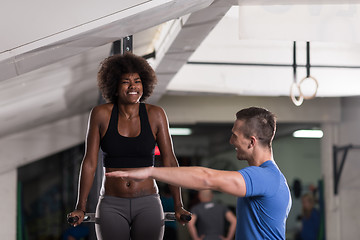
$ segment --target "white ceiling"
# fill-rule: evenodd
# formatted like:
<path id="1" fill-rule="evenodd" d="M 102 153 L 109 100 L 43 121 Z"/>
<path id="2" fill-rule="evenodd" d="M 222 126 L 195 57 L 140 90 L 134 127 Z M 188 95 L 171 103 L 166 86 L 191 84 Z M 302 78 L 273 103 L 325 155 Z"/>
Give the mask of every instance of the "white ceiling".
<path id="1" fill-rule="evenodd" d="M 149 60 L 156 70 L 159 79 L 159 83 L 153 96 L 149 99 L 150 103 L 155 103 L 165 94 L 230 94 L 252 96 L 288 96 L 292 80 L 292 67 L 246 66 L 246 64 L 292 64 L 292 41 L 275 39 L 269 40 L 254 38 L 249 31 L 240 39 L 240 26 L 246 25 L 248 29 L 256 29 L 252 21 L 247 22 L 245 15 L 239 26 L 238 7 L 234 7 L 228 12 L 231 6 L 238 4 L 235 0 L 191 0 L 177 1 L 173 0 L 137 1 L 109 1 L 115 8 L 104 7 L 99 15 L 98 6 L 87 6 L 92 9 L 84 9 L 82 4 L 75 5 L 69 10 L 73 4 L 70 0 L 63 6 L 57 6 L 56 13 L 32 7 L 33 15 L 27 16 L 28 22 L 11 17 L 11 6 L 17 5 L 24 13 L 30 6 L 17 1 L 8 0 L 8 9 L 4 9 L 4 18 L 8 17 L 14 23 L 15 29 L 3 19 L 0 29 L 8 38 L 1 39 L 0 70 L 0 137 L 86 112 L 98 103 L 98 91 L 96 85 L 96 74 L 100 61 L 109 55 L 112 42 L 132 34 L 134 38 L 134 53 L 144 55 L 156 50 L 156 58 Z M 360 95 L 360 87 L 357 85 L 359 70 L 343 68 L 318 68 L 314 66 L 310 72 L 319 82 L 317 97 L 331 97 Z M 324 65 L 360 66 L 360 48 L 357 42 L 315 42 L 311 43 L 311 65 Z M 246 12 L 250 7 L 254 17 L 261 19 L 256 7 L 263 6 L 263 1 L 251 1 L 243 0 L 240 8 Z M 308 6 L 317 2 L 311 1 L 283 1 L 266 1 L 266 8 L 276 4 L 291 6 L 296 3 Z M 299 41 L 297 51 L 297 62 L 301 65 L 305 64 L 306 54 L 304 41 Z M 358 10 L 358 6 L 336 1 L 317 1 L 323 3 L 341 3 L 338 7 Z M 304 67 L 298 67 L 298 82 L 306 73 Z M 74 21 L 65 21 L 66 26 L 61 25 L 61 16 L 66 16 Z M 34 23 L 30 19 L 37 14 L 44 17 Z M 217 65 L 208 63 L 233 63 L 241 65 Z M 194 62 L 206 62 L 209 64 L 194 64 Z M 77 20 L 77 10 L 82 13 Z M 310 82 L 309 87 L 311 93 L 313 86 Z M 350 11 L 352 15 L 359 11 Z M 24 33 L 24 40 L 20 33 Z M 355 0 L 350 3 L 359 3 Z"/>
<path id="2" fill-rule="evenodd" d="M 297 74 L 296 82 L 298 83 L 307 76 L 305 65 L 306 61 L 306 39 L 311 39 L 310 48 L 310 75 L 314 77 L 318 83 L 317 97 L 336 97 L 360 95 L 360 33 L 357 29 L 360 29 L 360 5 L 313 5 L 233 6 L 228 13 L 211 32 L 189 59 L 191 63 L 186 64 L 170 82 L 167 89 L 173 93 L 193 94 L 198 92 L 255 96 L 289 96 L 291 86 L 294 81 L 293 72 L 293 41 L 297 40 L 296 52 Z M 302 92 L 307 96 L 311 96 L 317 90 L 314 80 L 304 80 L 301 85 Z M 320 36 L 318 28 L 322 28 L 331 24 L 331 31 Z M 295 17 L 296 13 L 300 14 L 302 23 Z M 307 18 L 315 18 L 310 22 Z M 331 23 L 326 22 L 332 17 Z M 281 21 L 287 23 L 281 25 Z"/>
<path id="3" fill-rule="evenodd" d="M 176 55 L 172 51 L 176 50 L 176 39 L 180 34 L 187 21 L 196 23 L 200 18 L 195 15 L 189 17 L 189 13 L 208 7 L 212 0 L 186 0 L 180 1 L 168 0 L 146 1 L 142 0 L 134 1 L 108 1 L 109 5 L 113 4 L 113 8 L 105 7 L 103 15 L 99 16 L 97 10 L 103 3 L 88 10 L 88 4 L 84 10 L 81 4 L 72 5 L 71 1 L 57 8 L 57 13 L 49 12 L 48 8 L 34 9 L 33 16 L 28 16 L 29 19 L 38 15 L 43 16 L 40 22 L 43 26 L 22 21 L 21 19 L 13 19 L 10 15 L 11 7 L 19 3 L 20 12 L 32 7 L 32 3 L 24 4 L 19 1 L 9 1 L 8 10 L 4 9 L 4 18 L 0 30 L 9 37 L 1 39 L 1 46 L 8 46 L 0 50 L 0 136 L 28 130 L 41 125 L 54 122 L 87 112 L 98 103 L 99 96 L 96 84 L 96 74 L 100 62 L 110 54 L 112 43 L 129 35 L 134 35 L 133 52 L 139 55 L 144 55 L 154 50 L 157 41 L 161 41 L 154 64 L 157 69 L 171 69 L 175 66 L 174 73 L 187 59 L 186 57 L 180 64 L 167 66 L 163 62 L 169 54 L 174 58 L 179 59 L 189 56 L 191 52 L 184 54 L 181 48 Z M 163 78 L 160 71 L 159 85 L 154 95 L 160 97 L 166 86 L 171 76 Z M 73 25 L 64 27 L 57 16 L 66 16 L 74 21 Z M 17 33 L 22 31 L 29 34 L 24 42 L 19 41 Z M 86 12 L 93 18 L 82 19 L 82 14 L 77 20 L 77 11 Z M 11 21 L 18 21 L 13 26 L 5 24 L 7 15 Z M 200 32 L 200 37 L 204 38 L 208 32 Z M 161 31 L 167 31 L 165 37 L 161 37 Z M 214 14 L 213 19 L 219 18 L 220 14 Z M 166 26 L 158 26 L 169 21 Z M 39 32 L 43 32 L 43 37 L 39 37 Z M 12 36 L 17 41 L 11 41 Z M 205 28 L 209 29 L 204 22 Z M 52 14 L 57 15 L 52 18 Z"/>

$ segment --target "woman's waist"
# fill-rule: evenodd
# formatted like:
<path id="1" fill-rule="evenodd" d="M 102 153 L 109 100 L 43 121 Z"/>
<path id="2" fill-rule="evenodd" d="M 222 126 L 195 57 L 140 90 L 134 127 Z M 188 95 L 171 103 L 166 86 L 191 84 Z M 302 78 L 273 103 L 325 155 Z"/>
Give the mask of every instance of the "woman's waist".
<path id="1" fill-rule="evenodd" d="M 104 189 L 105 190 L 104 195 L 106 195 L 124 198 L 128 198 L 141 197 L 154 194 L 158 194 L 158 188 L 154 179 L 148 179 L 140 181 L 125 180 L 120 178 L 105 178 Z"/>

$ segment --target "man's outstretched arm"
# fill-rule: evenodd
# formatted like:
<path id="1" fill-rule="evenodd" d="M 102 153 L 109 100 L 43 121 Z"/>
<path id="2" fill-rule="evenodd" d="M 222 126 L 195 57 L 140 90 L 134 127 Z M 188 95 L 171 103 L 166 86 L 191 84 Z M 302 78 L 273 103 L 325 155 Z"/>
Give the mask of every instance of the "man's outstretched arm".
<path id="1" fill-rule="evenodd" d="M 148 178 L 152 178 L 162 182 L 181 187 L 198 190 L 209 189 L 223 192 L 240 197 L 244 197 L 246 193 L 246 188 L 244 179 L 240 173 L 236 171 L 226 171 L 218 170 L 202 167 L 149 167 L 145 168 L 141 168 L 127 171 L 117 171 L 106 173 L 106 177 L 119 177 L 134 180 L 143 180 Z"/>

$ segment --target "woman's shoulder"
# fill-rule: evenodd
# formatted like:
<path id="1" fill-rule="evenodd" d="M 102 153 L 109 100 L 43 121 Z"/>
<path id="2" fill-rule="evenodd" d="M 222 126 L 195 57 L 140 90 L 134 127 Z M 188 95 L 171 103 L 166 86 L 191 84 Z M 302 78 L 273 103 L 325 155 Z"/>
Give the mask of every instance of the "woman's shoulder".
<path id="1" fill-rule="evenodd" d="M 103 103 L 105 104 L 101 104 L 96 106 L 92 108 L 92 112 L 102 112 L 111 111 L 112 109 L 114 104 L 112 103 Z"/>
<path id="2" fill-rule="evenodd" d="M 97 119 L 100 120 L 104 117 L 110 116 L 111 114 L 112 109 L 114 104 L 112 103 L 107 103 L 99 105 L 98 105 L 92 108 L 91 113 L 91 115 L 92 117 Z"/>
<path id="3" fill-rule="evenodd" d="M 157 123 L 161 123 L 165 124 L 167 121 L 167 117 L 165 112 L 163 108 L 159 106 L 150 104 L 145 104 L 147 110 L 149 121 L 153 123 L 155 122 Z"/>
<path id="4" fill-rule="evenodd" d="M 157 115 L 158 114 L 164 114 L 165 112 L 163 108 L 159 106 L 151 104 L 149 104 L 145 103 L 145 104 L 148 114 L 153 114 Z"/>

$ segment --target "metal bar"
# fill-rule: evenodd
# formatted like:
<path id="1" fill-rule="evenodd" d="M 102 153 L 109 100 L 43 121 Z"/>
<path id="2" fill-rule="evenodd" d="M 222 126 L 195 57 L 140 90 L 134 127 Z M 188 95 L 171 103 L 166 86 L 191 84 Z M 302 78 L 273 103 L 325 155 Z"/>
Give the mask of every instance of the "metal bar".
<path id="1" fill-rule="evenodd" d="M 334 146 L 333 147 L 333 164 L 334 184 L 334 194 L 336 195 L 338 194 L 340 178 L 342 173 L 343 169 L 346 159 L 348 152 L 351 149 L 360 149 L 360 146 L 350 145 L 352 144 L 340 147 Z M 337 156 L 339 151 L 343 151 L 342 159 L 341 160 L 340 166 L 339 168 L 337 167 L 338 163 Z"/>
<path id="2" fill-rule="evenodd" d="M 277 64 L 257 63 L 246 63 L 226 62 L 208 62 L 188 61 L 187 64 L 200 65 L 221 65 L 240 66 L 255 66 L 274 67 L 293 67 L 293 64 Z M 355 69 L 359 68 L 360 70 L 360 66 L 352 66 L 324 65 L 311 65 L 312 68 L 346 68 Z M 306 67 L 306 65 L 297 65 L 297 67 Z"/>
<path id="3" fill-rule="evenodd" d="M 310 77 L 310 42 L 306 42 L 306 47 L 307 59 L 306 63 L 307 77 Z"/>
<path id="4" fill-rule="evenodd" d="M 337 147 L 335 146 L 333 146 L 333 168 L 334 184 L 334 194 L 337 195 L 338 193 L 338 182 L 337 165 Z"/>
<path id="5" fill-rule="evenodd" d="M 95 215 L 95 213 L 86 213 L 86 214 L 84 217 L 84 218 L 83 222 L 97 222 L 98 220 Z M 164 212 L 164 221 L 174 221 L 176 220 L 175 213 L 173 212 Z M 72 224 L 78 221 L 78 219 L 77 217 L 73 217 L 67 216 L 67 220 L 69 224 Z M 188 223 L 191 219 L 191 215 L 181 215 L 180 219 Z"/>
<path id="6" fill-rule="evenodd" d="M 156 56 L 156 54 L 155 49 L 154 51 L 148 54 L 141 56 L 146 59 L 152 58 L 155 58 Z"/>
<path id="7" fill-rule="evenodd" d="M 297 75 L 296 72 L 297 65 L 296 62 L 296 41 L 294 41 L 293 44 L 293 78 L 295 84 L 297 79 L 296 78 Z"/>

